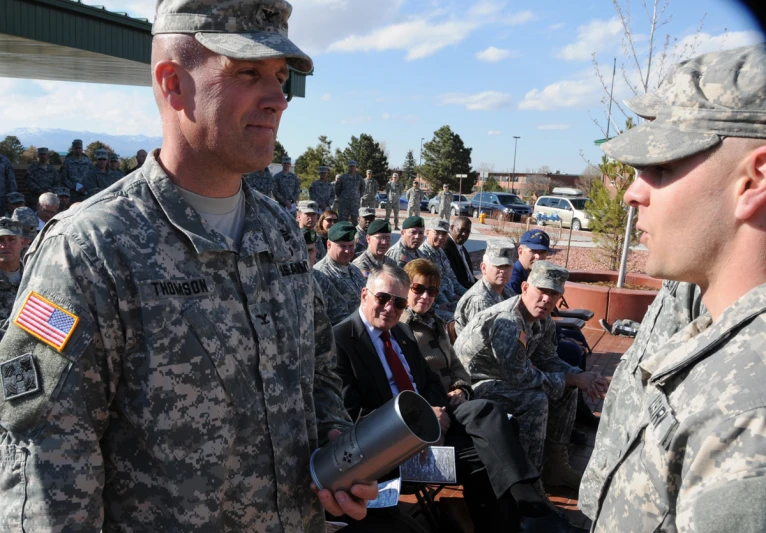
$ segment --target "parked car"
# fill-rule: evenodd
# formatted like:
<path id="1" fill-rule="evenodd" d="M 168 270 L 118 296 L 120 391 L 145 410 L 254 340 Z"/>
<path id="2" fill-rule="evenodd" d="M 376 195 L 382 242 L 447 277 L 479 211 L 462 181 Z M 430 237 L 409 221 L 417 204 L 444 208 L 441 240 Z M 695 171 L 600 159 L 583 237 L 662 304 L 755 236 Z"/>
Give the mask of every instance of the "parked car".
<path id="1" fill-rule="evenodd" d="M 531 215 L 533 211 L 532 207 L 515 194 L 495 192 L 475 193 L 471 202 L 471 210 L 473 218 L 478 218 L 480 213 L 485 213 L 491 216 L 496 216 L 501 215 L 508 220 L 521 220 L 522 217 Z"/>
<path id="2" fill-rule="evenodd" d="M 453 194 L 453 198 L 450 210 L 451 216 L 468 215 L 470 212 L 471 202 L 465 195 Z M 440 199 L 438 195 L 428 201 L 428 210 L 433 214 L 438 214 Z"/>
<path id="3" fill-rule="evenodd" d="M 400 210 L 407 211 L 408 203 L 407 198 L 405 192 L 400 198 Z M 427 195 L 424 195 L 420 205 L 420 211 L 428 211 L 428 205 L 429 199 Z"/>
<path id="4" fill-rule="evenodd" d="M 585 211 L 585 207 L 590 199 L 584 196 L 582 192 L 578 189 L 566 188 L 553 188 L 553 194 L 540 197 L 535 204 L 534 213 L 539 225 L 545 225 L 546 221 L 546 216 L 557 215 L 561 220 L 562 226 L 567 227 L 571 227 L 573 231 L 577 231 L 590 228 L 590 217 Z M 543 215 L 543 217 L 538 218 L 538 215 Z"/>
<path id="5" fill-rule="evenodd" d="M 387 204 L 388 198 L 386 193 L 380 193 L 380 192 L 376 194 L 375 200 L 377 207 L 383 209 L 385 208 Z"/>

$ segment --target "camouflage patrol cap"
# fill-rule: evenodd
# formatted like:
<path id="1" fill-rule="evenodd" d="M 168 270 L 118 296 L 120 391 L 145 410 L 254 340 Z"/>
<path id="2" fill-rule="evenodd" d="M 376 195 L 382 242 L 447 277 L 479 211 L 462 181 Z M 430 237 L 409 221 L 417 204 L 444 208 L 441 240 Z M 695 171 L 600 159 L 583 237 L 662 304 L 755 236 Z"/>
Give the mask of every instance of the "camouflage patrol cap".
<path id="1" fill-rule="evenodd" d="M 358 216 L 364 218 L 372 216 L 373 218 L 375 215 L 375 211 L 373 208 L 367 207 L 361 207 L 358 211 Z"/>
<path id="2" fill-rule="evenodd" d="M 494 241 L 489 241 L 483 257 L 483 262 L 495 266 L 502 266 L 513 265 L 517 259 L 517 255 L 513 246 L 506 246 L 501 243 Z"/>
<path id="3" fill-rule="evenodd" d="M 527 281 L 529 284 L 539 289 L 550 289 L 560 294 L 564 294 L 565 287 L 565 283 L 568 277 L 568 272 L 566 269 L 548 261 L 540 260 L 542 261 L 536 261 L 533 265 Z"/>
<path id="4" fill-rule="evenodd" d="M 449 233 L 449 221 L 442 219 L 432 218 L 429 223 L 428 229 L 442 232 Z"/>
<path id="5" fill-rule="evenodd" d="M 205 0 L 157 0 L 157 8 L 152 30 L 153 35 L 169 33 L 193 34 L 198 42 L 211 51 L 230 58 L 244 60 L 259 60 L 285 58 L 288 65 L 298 72 L 307 73 L 313 69 L 313 61 L 288 38 L 288 20 L 292 11 L 292 5 L 284 0 L 259 0 L 237 1 Z"/>
<path id="6" fill-rule="evenodd" d="M 25 200 L 24 195 L 21 193 L 17 192 L 13 192 L 8 194 L 6 198 L 8 203 L 12 204 L 24 202 Z"/>
<path id="7" fill-rule="evenodd" d="M 77 147 L 82 147 L 83 145 L 83 141 L 80 139 L 74 139 L 72 142 L 72 148 Z"/>
<path id="8" fill-rule="evenodd" d="M 306 244 L 315 244 L 317 239 L 317 235 L 315 230 L 308 228 L 303 228 L 302 230 L 304 238 Z"/>
<path id="9" fill-rule="evenodd" d="M 0 236 L 22 236 L 22 228 L 19 222 L 7 217 L 0 217 Z"/>
<path id="10" fill-rule="evenodd" d="M 53 190 L 54 193 L 58 196 L 72 197 L 70 193 L 69 188 L 65 187 L 58 187 Z"/>
<path id="11" fill-rule="evenodd" d="M 397 173 L 393 173 L 392 176 L 392 178 L 399 178 L 399 174 Z"/>
<path id="12" fill-rule="evenodd" d="M 309 200 L 305 200 L 298 203 L 297 209 L 303 213 L 322 214 L 317 203 L 313 201 Z"/>
<path id="13" fill-rule="evenodd" d="M 374 172 L 370 169 L 367 169 L 366 172 L 366 174 L 371 174 Z"/>
<path id="14" fill-rule="evenodd" d="M 287 156 L 283 156 L 281 160 L 281 164 L 291 164 L 291 157 Z"/>
<path id="15" fill-rule="evenodd" d="M 98 149 L 95 151 L 96 159 L 108 159 L 108 154 L 107 150 L 103 149 Z"/>
<path id="16" fill-rule="evenodd" d="M 37 153 L 39 157 L 39 155 L 44 155 L 49 153 L 49 149 L 46 147 L 41 147 L 37 149 Z"/>
<path id="17" fill-rule="evenodd" d="M 356 228 L 350 222 L 344 221 L 333 225 L 328 232 L 328 239 L 333 242 L 353 242 L 356 234 Z"/>
<path id="18" fill-rule="evenodd" d="M 323 165 L 319 167 L 319 173 L 325 173 L 329 172 L 329 168 L 326 166 Z"/>
<path id="19" fill-rule="evenodd" d="M 382 219 L 378 219 L 371 222 L 367 230 L 367 235 L 387 234 L 391 234 L 391 228 L 390 223 Z"/>
<path id="20" fill-rule="evenodd" d="M 348 166 L 350 167 L 352 166 L 356 167 L 357 166 L 357 162 L 355 160 L 351 160 L 348 162 Z"/>
<path id="21" fill-rule="evenodd" d="M 686 158 L 714 147 L 727 137 L 766 138 L 766 43 L 702 55 L 675 65 L 669 73 L 659 90 L 651 96 L 644 96 L 627 101 L 628 106 L 642 116 L 653 119 L 625 132 L 602 146 L 603 151 L 609 156 L 632 166 L 647 166 L 661 164 Z"/>
<path id="22" fill-rule="evenodd" d="M 424 219 L 422 217 L 413 215 L 409 217 L 404 220 L 402 225 L 402 229 L 421 228 L 425 227 Z"/>
<path id="23" fill-rule="evenodd" d="M 119 158 L 117 154 L 112 152 L 113 153 L 109 153 L 108 156 L 109 161 L 118 161 L 119 159 Z"/>
<path id="24" fill-rule="evenodd" d="M 28 207 L 20 207 L 15 209 L 11 218 L 22 226 L 22 231 L 23 237 L 29 240 L 34 240 L 37 234 L 38 218 L 35 211 Z"/>

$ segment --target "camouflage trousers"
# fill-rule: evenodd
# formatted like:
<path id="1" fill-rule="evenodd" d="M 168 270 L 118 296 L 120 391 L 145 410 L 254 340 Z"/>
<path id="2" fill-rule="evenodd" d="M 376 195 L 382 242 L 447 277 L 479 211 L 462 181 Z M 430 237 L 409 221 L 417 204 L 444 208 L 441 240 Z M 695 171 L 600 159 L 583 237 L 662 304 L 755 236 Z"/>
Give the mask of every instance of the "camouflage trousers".
<path id="1" fill-rule="evenodd" d="M 450 208 L 448 207 L 449 208 L 439 211 L 439 218 L 442 219 L 449 221 L 451 212 Z"/>
<path id="2" fill-rule="evenodd" d="M 386 216 L 385 220 L 390 223 L 392 209 L 393 209 L 394 221 L 394 225 L 398 230 L 399 224 L 399 207 L 398 203 L 394 204 L 387 202 L 386 207 Z"/>
<path id="3" fill-rule="evenodd" d="M 339 221 L 351 221 L 356 226 L 358 222 L 358 212 L 359 208 L 348 204 L 341 204 L 339 210 Z"/>
<path id="4" fill-rule="evenodd" d="M 361 202 L 361 207 L 367 207 L 375 209 L 377 207 L 375 204 L 375 196 L 371 196 L 373 197 L 362 197 Z"/>
<path id="5" fill-rule="evenodd" d="M 473 386 L 477 398 L 494 401 L 502 405 L 504 409 L 516 419 L 519 425 L 520 442 L 531 462 L 538 470 L 542 470 L 545 440 L 560 444 L 568 444 L 574 424 L 577 405 L 577 389 L 570 387 L 565 388 L 563 396 L 556 400 L 550 399 L 541 389 L 515 390 L 507 382 L 498 380 L 485 380 Z"/>
<path id="6" fill-rule="evenodd" d="M 420 216 L 420 209 L 419 205 L 415 206 L 408 206 L 407 212 L 407 216 L 409 217 L 414 216 Z"/>

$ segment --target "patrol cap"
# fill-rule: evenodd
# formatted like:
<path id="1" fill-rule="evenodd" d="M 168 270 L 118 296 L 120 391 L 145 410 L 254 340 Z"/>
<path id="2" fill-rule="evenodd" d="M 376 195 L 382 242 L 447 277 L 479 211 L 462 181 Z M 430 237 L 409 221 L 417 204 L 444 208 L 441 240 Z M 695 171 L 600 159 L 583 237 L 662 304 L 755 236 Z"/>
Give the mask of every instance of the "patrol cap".
<path id="1" fill-rule="evenodd" d="M 399 178 L 399 174 L 397 173 L 393 173 L 392 178 Z"/>
<path id="2" fill-rule="evenodd" d="M 28 207 L 20 207 L 15 209 L 11 218 L 13 220 L 21 224 L 23 237 L 29 240 L 34 240 L 37 234 L 38 218 L 35 211 Z"/>
<path id="3" fill-rule="evenodd" d="M 22 236 L 22 229 L 21 224 L 17 221 L 15 221 L 8 217 L 0 217 L 0 236 Z"/>
<path id="4" fill-rule="evenodd" d="M 313 60 L 288 39 L 288 20 L 292 11 L 292 5 L 284 0 L 254 0 L 231 2 L 224 2 L 220 0 L 157 0 L 156 16 L 152 28 L 152 35 L 168 33 L 175 34 L 179 33 L 192 35 L 206 48 L 218 54 L 235 59 L 246 60 L 258 60 L 285 58 L 289 66 L 301 73 L 309 73 L 313 68 Z"/>
<path id="5" fill-rule="evenodd" d="M 424 219 L 419 216 L 410 216 L 404 220 L 402 225 L 402 229 L 419 228 L 424 228 L 425 226 Z"/>
<path id="6" fill-rule="evenodd" d="M 449 189 L 449 185 L 447 184 L 443 184 L 443 190 L 447 190 Z"/>
<path id="7" fill-rule="evenodd" d="M 98 149 L 95 151 L 96 159 L 108 159 L 108 152 L 104 149 Z"/>
<path id="8" fill-rule="evenodd" d="M 282 165 L 287 164 L 291 164 L 291 158 L 288 156 L 283 156 L 281 160 Z"/>
<path id="9" fill-rule="evenodd" d="M 538 229 L 534 229 L 526 232 L 521 236 L 520 244 L 525 246 L 531 250 L 544 251 L 549 252 L 550 239 L 547 233 Z"/>
<path id="10" fill-rule="evenodd" d="M 372 216 L 373 218 L 375 215 L 375 211 L 373 208 L 367 207 L 360 207 L 358 211 L 358 216 L 364 218 Z"/>
<path id="11" fill-rule="evenodd" d="M 59 188 L 55 188 L 53 192 L 58 196 L 72 197 L 70 193 L 69 188 L 65 187 L 57 187 Z"/>
<path id="12" fill-rule="evenodd" d="M 109 161 L 118 161 L 119 159 L 118 155 L 117 154 L 112 152 L 113 153 L 109 153 L 108 157 Z"/>
<path id="13" fill-rule="evenodd" d="M 49 149 L 46 147 L 41 147 L 37 149 L 37 153 L 39 157 L 39 155 L 44 155 L 49 153 Z"/>
<path id="14" fill-rule="evenodd" d="M 499 242 L 489 241 L 483 257 L 483 262 L 495 266 L 513 265 L 517 259 L 517 255 L 515 249 L 511 246 L 505 246 Z"/>
<path id="15" fill-rule="evenodd" d="M 391 228 L 390 223 L 381 219 L 377 219 L 371 222 L 367 230 L 367 235 L 386 234 L 391 234 Z"/>
<path id="16" fill-rule="evenodd" d="M 312 229 L 308 228 L 303 228 L 302 230 L 304 238 L 306 244 L 312 244 L 316 243 L 317 237 L 316 231 Z"/>
<path id="17" fill-rule="evenodd" d="M 366 174 L 372 174 L 373 171 L 371 169 L 367 169 L 366 172 Z"/>
<path id="18" fill-rule="evenodd" d="M 533 265 L 527 281 L 531 285 L 539 289 L 550 289 L 560 294 L 564 294 L 565 287 L 565 283 L 568 277 L 568 272 L 566 269 L 548 261 L 536 261 Z"/>
<path id="19" fill-rule="evenodd" d="M 25 201 L 24 195 L 22 193 L 16 192 L 12 192 L 7 195 L 7 202 L 13 204 L 23 202 Z"/>
<path id="20" fill-rule="evenodd" d="M 319 173 L 325 173 L 329 172 L 329 168 L 326 166 L 323 165 L 319 167 Z"/>
<path id="21" fill-rule="evenodd" d="M 356 228 L 350 222 L 344 221 L 333 225 L 328 232 L 328 239 L 333 242 L 350 242 L 354 241 L 356 233 Z"/>
<path id="22" fill-rule="evenodd" d="M 766 138 L 766 43 L 701 55 L 673 66 L 655 95 L 629 100 L 629 106 L 643 116 L 654 119 L 631 129 L 601 146 L 608 156 L 633 166 L 641 167 L 666 163 L 686 158 L 714 147 L 727 137 Z"/>
<path id="23" fill-rule="evenodd" d="M 442 232 L 449 233 L 449 222 L 443 219 L 432 218 L 429 223 L 428 229 Z"/>
<path id="24" fill-rule="evenodd" d="M 348 162 L 348 166 L 357 166 L 357 162 L 355 160 L 351 160 Z"/>
<path id="25" fill-rule="evenodd" d="M 83 141 L 80 139 L 74 139 L 72 142 L 72 148 L 77 147 L 82 147 L 83 145 Z"/>
<path id="26" fill-rule="evenodd" d="M 303 200 L 298 203 L 298 210 L 302 212 L 302 213 L 306 213 L 321 214 L 317 202 L 309 200 Z"/>

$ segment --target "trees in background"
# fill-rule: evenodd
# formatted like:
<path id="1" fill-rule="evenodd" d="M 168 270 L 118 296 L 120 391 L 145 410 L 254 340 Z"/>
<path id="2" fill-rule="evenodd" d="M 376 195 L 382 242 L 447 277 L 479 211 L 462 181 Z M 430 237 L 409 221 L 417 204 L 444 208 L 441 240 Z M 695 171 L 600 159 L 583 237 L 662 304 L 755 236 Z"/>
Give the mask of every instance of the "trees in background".
<path id="1" fill-rule="evenodd" d="M 467 174 L 468 178 L 463 180 L 463 190 L 470 191 L 474 185 L 479 174 L 472 170 L 471 163 L 472 148 L 466 147 L 460 136 L 452 131 L 450 127 L 446 125 L 435 131 L 432 140 L 427 142 L 423 146 L 423 162 L 420 172 L 421 177 L 428 182 L 432 190 L 439 191 L 446 182 L 452 190 L 458 190 L 459 182 L 456 174 Z"/>

